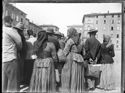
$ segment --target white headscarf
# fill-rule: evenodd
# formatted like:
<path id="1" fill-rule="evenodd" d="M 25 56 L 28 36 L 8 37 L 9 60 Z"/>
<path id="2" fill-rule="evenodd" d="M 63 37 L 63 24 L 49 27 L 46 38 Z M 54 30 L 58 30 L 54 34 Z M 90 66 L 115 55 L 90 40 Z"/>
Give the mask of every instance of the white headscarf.
<path id="1" fill-rule="evenodd" d="M 104 35 L 104 39 L 107 43 L 106 47 L 108 47 L 112 45 L 112 43 L 111 36 L 108 34 L 104 34 L 103 37 Z"/>

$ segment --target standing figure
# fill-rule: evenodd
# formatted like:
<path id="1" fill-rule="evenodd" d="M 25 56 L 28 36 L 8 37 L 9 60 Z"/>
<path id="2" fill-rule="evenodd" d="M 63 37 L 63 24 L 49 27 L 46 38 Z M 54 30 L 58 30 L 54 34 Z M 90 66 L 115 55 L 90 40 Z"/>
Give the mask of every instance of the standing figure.
<path id="1" fill-rule="evenodd" d="M 75 28 L 71 28 L 69 29 L 68 30 L 68 38 L 69 38 L 66 43 L 65 47 L 63 51 L 66 57 L 66 61 L 62 70 L 62 77 L 61 75 L 62 83 L 62 91 L 67 91 L 65 92 L 69 91 L 77 93 L 78 92 L 84 91 L 84 86 L 85 88 L 84 83 L 85 82 L 84 75 L 84 67 L 82 63 L 84 62 L 83 58 L 82 57 L 79 53 L 77 47 L 78 42 L 79 38 L 78 35 L 79 37 L 79 35 L 76 30 Z"/>
<path id="2" fill-rule="evenodd" d="M 101 45 L 99 41 L 95 38 L 95 36 L 97 32 L 97 30 L 93 29 L 92 29 L 88 32 L 90 36 L 86 41 L 85 44 L 85 54 L 86 52 L 84 59 L 88 61 L 88 64 L 95 64 L 99 62 L 100 57 L 100 53 L 99 50 L 100 52 L 100 47 Z M 87 77 L 88 87 L 89 90 L 94 90 L 95 88 L 95 79 L 97 78 L 91 77 Z"/>
<path id="3" fill-rule="evenodd" d="M 33 53 L 33 49 L 34 43 L 36 40 L 36 39 L 33 35 L 33 31 L 31 30 L 27 30 L 27 34 L 29 34 L 26 36 L 30 38 L 26 40 L 27 46 L 27 53 L 26 58 L 24 64 L 24 84 L 29 86 L 32 73 L 33 67 L 33 66 L 35 59 L 32 58 Z"/>
<path id="4" fill-rule="evenodd" d="M 17 31 L 11 27 L 12 20 L 10 16 L 6 16 L 4 19 L 3 33 L 3 37 L 2 42 L 3 40 L 2 50 L 3 48 L 2 55 L 2 91 L 4 92 L 8 92 L 6 91 L 11 92 L 18 91 L 17 78 L 17 69 L 18 59 L 17 61 L 18 57 L 17 54 L 20 49 L 21 51 L 22 45 L 22 43 L 21 38 Z"/>
<path id="5" fill-rule="evenodd" d="M 114 74 L 113 69 L 113 65 L 114 61 L 112 57 L 116 56 L 115 55 L 114 50 L 114 46 L 111 41 L 111 37 L 108 35 L 104 35 L 103 45 L 102 43 L 101 47 L 101 51 L 100 49 L 101 58 L 102 70 L 100 81 L 100 85 L 97 87 L 99 87 L 106 90 L 110 90 L 115 89 L 115 82 L 113 76 L 113 72 Z"/>
<path id="6" fill-rule="evenodd" d="M 12 28 L 15 29 L 17 31 L 21 38 L 22 42 L 22 48 L 19 52 L 18 50 L 18 84 L 19 86 L 23 84 L 24 77 L 23 74 L 24 70 L 23 72 L 24 68 L 24 61 L 26 57 L 27 50 L 27 46 L 25 37 L 24 36 L 24 31 L 23 33 L 24 29 L 24 24 L 21 22 L 20 22 L 16 24 L 17 25 Z"/>
<path id="7" fill-rule="evenodd" d="M 40 92 L 55 93 L 56 89 L 55 71 L 54 62 L 57 62 L 56 50 L 55 45 L 51 42 L 48 41 L 47 33 L 45 31 L 41 31 L 38 33 L 38 37 L 37 40 L 34 44 L 34 54 L 36 54 L 37 58 L 34 63 L 34 66 L 32 75 L 30 85 L 30 92 Z"/>

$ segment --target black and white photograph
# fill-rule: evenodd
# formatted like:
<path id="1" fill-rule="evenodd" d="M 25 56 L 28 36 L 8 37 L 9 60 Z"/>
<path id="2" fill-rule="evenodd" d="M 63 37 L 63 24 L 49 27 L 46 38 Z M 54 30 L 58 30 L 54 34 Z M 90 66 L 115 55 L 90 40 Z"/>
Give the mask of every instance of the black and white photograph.
<path id="1" fill-rule="evenodd" d="M 19 0 L 10 0 L 12 2 L 8 2 L 9 0 L 3 0 L 2 5 L 3 5 L 2 20 L 2 84 L 2 92 L 5 93 L 9 92 L 15 93 L 19 92 L 28 93 L 88 93 L 122 93 L 125 88 L 125 67 L 125 25 L 122 24 L 125 23 L 125 2 L 106 3 L 100 2 L 102 3 L 67 3 L 39 2 L 23 2 L 15 2 Z"/>

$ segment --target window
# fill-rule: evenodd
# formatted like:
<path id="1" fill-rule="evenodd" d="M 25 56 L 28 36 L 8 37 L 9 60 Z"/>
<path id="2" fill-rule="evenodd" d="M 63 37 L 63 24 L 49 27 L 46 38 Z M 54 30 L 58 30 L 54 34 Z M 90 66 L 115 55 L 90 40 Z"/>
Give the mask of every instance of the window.
<path id="1" fill-rule="evenodd" d="M 16 21 L 19 21 L 19 17 L 17 15 L 16 17 Z"/>
<path id="2" fill-rule="evenodd" d="M 95 17 L 98 18 L 98 16 Z"/>
<path id="3" fill-rule="evenodd" d="M 114 15 L 111 16 L 114 17 Z"/>
<path id="4" fill-rule="evenodd" d="M 104 15 L 104 18 L 106 18 L 106 15 Z"/>
<path id="5" fill-rule="evenodd" d="M 117 30 L 120 30 L 120 27 L 118 25 Z"/>
<path id="6" fill-rule="evenodd" d="M 96 24 L 98 24 L 98 21 L 96 19 Z"/>
<path id="7" fill-rule="evenodd" d="M 114 24 L 114 20 L 112 20 L 112 24 Z"/>
<path id="8" fill-rule="evenodd" d="M 106 30 L 105 26 L 103 29 Z"/>
<path id="9" fill-rule="evenodd" d="M 116 48 L 120 47 L 118 46 L 117 44 Z"/>
<path id="10" fill-rule="evenodd" d="M 118 19 L 118 24 L 120 24 L 120 19 Z"/>
<path id="11" fill-rule="evenodd" d="M 111 27 L 111 30 L 113 30 L 113 27 Z"/>
<path id="12" fill-rule="evenodd" d="M 106 20 L 104 20 L 104 24 L 106 24 Z"/>
<path id="13" fill-rule="evenodd" d="M 21 18 L 21 22 L 23 22 L 23 18 Z"/>
<path id="14" fill-rule="evenodd" d="M 117 34 L 117 38 L 119 38 L 119 34 Z"/>
<path id="15" fill-rule="evenodd" d="M 12 19 L 15 19 L 15 16 L 12 12 Z"/>
<path id="16" fill-rule="evenodd" d="M 120 14 L 117 16 L 120 17 Z"/>
<path id="17" fill-rule="evenodd" d="M 111 34 L 111 37 L 113 37 L 113 34 Z"/>
<path id="18" fill-rule="evenodd" d="M 119 43 L 118 39 L 117 41 L 117 45 Z"/>

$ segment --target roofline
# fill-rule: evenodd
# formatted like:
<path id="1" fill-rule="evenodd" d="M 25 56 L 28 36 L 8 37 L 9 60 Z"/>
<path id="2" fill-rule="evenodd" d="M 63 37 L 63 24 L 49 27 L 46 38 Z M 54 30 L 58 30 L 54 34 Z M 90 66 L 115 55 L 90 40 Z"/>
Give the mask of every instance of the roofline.
<path id="1" fill-rule="evenodd" d="M 85 17 L 91 17 L 98 16 L 111 15 L 117 15 L 121 14 L 119 15 L 123 14 L 120 12 L 116 12 L 118 13 L 97 13 L 85 14 L 83 17 L 82 24 L 84 21 Z"/>
<path id="2" fill-rule="evenodd" d="M 32 24 L 40 28 L 41 30 L 41 27 L 40 27 L 34 23 L 30 22 L 28 23 L 31 24 Z"/>
<path id="3" fill-rule="evenodd" d="M 41 25 L 38 27 L 51 27 L 49 26 L 53 27 L 60 28 L 54 25 Z"/>
<path id="4" fill-rule="evenodd" d="M 28 15 L 26 13 L 16 7 L 11 4 L 7 3 L 9 5 L 12 7 L 13 7 L 21 12 L 26 15 Z"/>
<path id="5" fill-rule="evenodd" d="M 83 27 L 83 25 L 71 25 L 66 27 L 73 27 L 71 26 L 79 27 Z"/>

